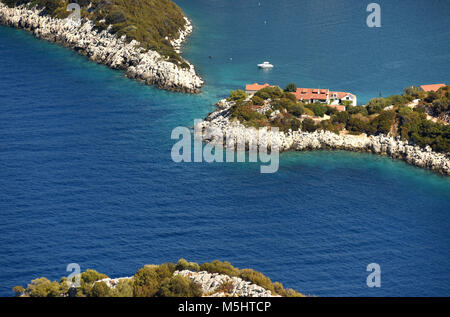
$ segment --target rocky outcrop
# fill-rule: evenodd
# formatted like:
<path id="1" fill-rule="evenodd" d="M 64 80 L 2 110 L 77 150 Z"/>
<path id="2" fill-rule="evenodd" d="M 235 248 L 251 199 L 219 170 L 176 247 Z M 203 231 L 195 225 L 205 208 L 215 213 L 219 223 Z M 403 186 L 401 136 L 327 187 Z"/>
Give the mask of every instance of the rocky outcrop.
<path id="1" fill-rule="evenodd" d="M 134 40 L 128 43 L 125 36 L 118 37 L 110 32 L 110 28 L 102 31 L 96 30 L 92 21 L 83 18 L 79 27 L 65 19 L 57 19 L 41 14 L 40 10 L 23 6 L 10 8 L 0 2 L 0 23 L 10 26 L 27 30 L 39 38 L 58 43 L 75 50 L 80 54 L 87 56 L 91 60 L 106 65 L 114 69 L 124 70 L 126 76 L 166 90 L 190 93 L 198 93 L 203 83 L 202 79 L 196 74 L 194 66 L 186 61 L 184 69 L 170 62 L 158 53 L 151 50 L 146 50 L 140 46 L 140 43 Z M 180 31 L 180 37 L 171 41 L 175 49 L 179 50 L 183 41 L 192 31 L 192 26 L 187 18 L 187 23 L 185 29 Z"/>
<path id="2" fill-rule="evenodd" d="M 200 285 L 201 285 L 204 296 L 211 297 L 279 297 L 278 295 L 274 296 L 270 290 L 267 290 L 262 287 L 243 280 L 237 277 L 231 277 L 227 275 L 215 273 L 209 273 L 205 271 L 195 272 L 187 270 L 175 271 L 173 275 L 180 275 L 189 278 Z"/>
<path id="3" fill-rule="evenodd" d="M 103 282 L 110 288 L 114 289 L 121 281 L 125 281 L 130 280 L 133 278 L 131 277 L 123 277 L 119 278 L 107 278 L 99 280 L 94 282 L 94 284 L 98 283 Z"/>
<path id="4" fill-rule="evenodd" d="M 181 50 L 182 44 L 186 39 L 193 31 L 193 27 L 192 24 L 188 18 L 184 17 L 186 23 L 184 29 L 180 29 L 179 32 L 179 38 L 172 40 L 171 43 L 177 53 L 181 53 Z"/>
<path id="5" fill-rule="evenodd" d="M 281 151 L 295 150 L 300 151 L 324 149 L 330 149 L 368 152 L 383 155 L 396 159 L 401 159 L 412 165 L 433 170 L 444 175 L 450 175 L 450 153 L 435 153 L 428 145 L 425 149 L 400 139 L 382 135 L 374 136 L 337 134 L 327 131 L 317 131 L 312 133 L 299 131 L 279 132 L 264 128 L 260 131 L 246 127 L 238 121 L 230 119 L 230 108 L 232 104 L 223 99 L 218 105 L 218 110 L 209 114 L 205 120 L 196 125 L 196 129 L 201 132 L 202 139 L 213 144 L 221 144 L 235 147 L 238 142 L 244 143 L 247 150 L 251 144 L 255 144 L 259 147 L 268 145 L 268 148 L 275 146 Z"/>

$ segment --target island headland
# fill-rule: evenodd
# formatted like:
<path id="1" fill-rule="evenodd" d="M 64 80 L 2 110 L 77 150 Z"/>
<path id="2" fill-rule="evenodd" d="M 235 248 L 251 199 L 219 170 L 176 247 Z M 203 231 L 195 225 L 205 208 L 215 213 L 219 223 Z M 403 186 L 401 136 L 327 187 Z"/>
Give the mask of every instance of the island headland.
<path id="1" fill-rule="evenodd" d="M 432 170 L 445 175 L 450 175 L 450 86 L 438 85 L 433 89 L 429 90 L 413 86 L 405 89 L 403 95 L 396 95 L 385 98 L 374 98 L 365 106 L 355 106 L 356 96 L 352 101 L 351 94 L 342 92 L 342 96 L 349 96 L 349 99 L 340 99 L 330 102 L 328 92 L 320 90 L 297 88 L 295 84 L 288 85 L 284 90 L 277 86 L 252 84 L 246 86 L 246 90 L 231 91 L 229 98 L 220 101 L 217 105 L 217 109 L 196 125 L 196 130 L 201 132 L 201 137 L 205 142 L 225 147 L 237 149 L 237 144 L 244 143 L 247 151 L 251 146 L 258 148 L 262 146 L 270 148 L 276 146 L 280 152 L 289 150 L 302 151 L 323 149 L 368 152 L 403 160 L 412 165 Z"/>
<path id="2" fill-rule="evenodd" d="M 82 273 L 69 277 L 64 277 L 59 281 L 51 281 L 44 277 L 33 280 L 27 287 L 17 286 L 12 289 L 17 297 L 302 297 L 305 296 L 291 289 L 285 289 L 281 283 L 272 281 L 261 273 L 250 269 L 239 269 L 233 266 L 228 262 L 215 261 L 201 264 L 180 259 L 177 263 L 166 263 L 158 265 L 146 265 L 130 277 L 111 278 L 94 270 L 89 269 Z"/>
<path id="3" fill-rule="evenodd" d="M 127 5 L 120 1 L 114 0 L 108 2 L 96 0 L 87 1 L 72 1 L 78 3 L 81 9 L 79 23 L 68 16 L 72 13 L 67 10 L 67 3 L 63 1 L 51 0 L 47 1 L 39 0 L 30 1 L 0 0 L 0 23 L 9 26 L 27 30 L 37 37 L 48 41 L 55 42 L 72 49 L 98 63 L 103 64 L 111 68 L 125 71 L 126 76 L 166 90 L 188 93 L 198 93 L 204 82 L 196 72 L 194 66 L 180 56 L 181 44 L 192 31 L 192 24 L 179 7 L 170 0 L 139 0 Z"/>

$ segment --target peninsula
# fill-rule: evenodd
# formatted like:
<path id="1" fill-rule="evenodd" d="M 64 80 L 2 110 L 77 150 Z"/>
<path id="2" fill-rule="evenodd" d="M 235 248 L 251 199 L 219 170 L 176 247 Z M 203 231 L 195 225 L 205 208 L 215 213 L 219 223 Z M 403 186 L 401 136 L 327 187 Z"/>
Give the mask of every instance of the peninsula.
<path id="1" fill-rule="evenodd" d="M 166 263 L 159 265 L 147 265 L 137 271 L 133 277 L 111 278 L 93 270 L 89 270 L 69 278 L 64 277 L 59 282 L 51 281 L 44 277 L 33 280 L 26 288 L 19 286 L 12 288 L 17 297 L 302 297 L 303 295 L 291 289 L 285 289 L 281 283 L 273 282 L 261 273 L 250 269 L 239 269 L 233 266 L 228 262 L 215 261 L 201 264 L 180 259 L 177 263 Z"/>
<path id="2" fill-rule="evenodd" d="M 276 146 L 279 151 L 294 150 L 298 151 L 324 149 L 330 149 L 369 152 L 403 160 L 410 164 L 436 171 L 444 175 L 450 175 L 450 87 L 443 84 L 406 87 L 402 95 L 395 95 L 385 98 L 374 98 L 365 106 L 356 106 L 356 96 L 350 93 L 331 92 L 328 90 L 299 88 L 292 82 L 284 90 L 277 86 L 252 84 L 246 86 L 246 91 L 240 90 L 232 91 L 227 99 L 221 100 L 217 105 L 217 110 L 209 114 L 204 121 L 196 125 L 197 130 L 201 131 L 203 140 L 212 144 L 236 149 L 238 144 L 244 143 L 247 150 L 252 146 L 256 147 L 265 146 L 269 148 Z M 278 128 L 278 131 L 272 131 L 272 127 Z M 264 133 L 259 133 L 258 129 L 262 129 Z"/>
<path id="3" fill-rule="evenodd" d="M 59 0 L 0 0 L 0 23 L 5 25 L 27 30 L 39 38 L 58 43 L 88 57 L 92 61 L 106 65 L 111 68 L 125 71 L 126 76 L 166 90 L 189 93 L 198 93 L 203 84 L 202 80 L 195 70 L 194 66 L 180 56 L 181 44 L 192 31 L 192 24 L 177 5 L 170 0 L 136 0 L 131 2 L 120 0 L 103 1 L 99 0 L 72 0 L 80 9 L 78 22 L 72 18 L 73 11 L 68 11 L 68 2 Z"/>

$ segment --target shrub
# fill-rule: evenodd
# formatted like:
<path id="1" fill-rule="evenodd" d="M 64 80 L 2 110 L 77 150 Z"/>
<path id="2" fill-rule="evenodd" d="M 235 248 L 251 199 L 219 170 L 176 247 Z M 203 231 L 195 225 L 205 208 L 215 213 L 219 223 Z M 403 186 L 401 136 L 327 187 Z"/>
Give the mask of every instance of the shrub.
<path id="1" fill-rule="evenodd" d="M 245 100 L 248 96 L 243 90 L 239 89 L 230 92 L 230 95 L 228 99 L 229 101 L 233 101 L 237 102 Z"/>
<path id="2" fill-rule="evenodd" d="M 286 98 L 296 103 L 297 103 L 297 99 L 295 95 L 291 93 L 286 92 L 283 94 L 283 98 Z"/>
<path id="3" fill-rule="evenodd" d="M 295 83 L 291 83 L 287 85 L 284 90 L 286 92 L 296 92 L 297 88 L 296 84 Z"/>
<path id="4" fill-rule="evenodd" d="M 22 296 L 25 292 L 25 291 L 24 287 L 20 286 L 17 286 L 13 287 L 13 292 L 14 292 L 16 297 Z"/>
<path id="5" fill-rule="evenodd" d="M 255 96 L 252 97 L 252 101 L 254 105 L 261 106 L 265 105 L 264 104 L 264 100 L 261 98 L 255 95 Z"/>
<path id="6" fill-rule="evenodd" d="M 151 297 L 155 295 L 158 291 L 160 286 L 161 280 L 159 275 L 156 271 L 154 267 L 147 266 L 140 269 L 135 275 L 133 281 L 133 295 L 136 297 Z"/>
<path id="7" fill-rule="evenodd" d="M 111 295 L 111 290 L 105 282 L 95 282 L 93 286 L 90 295 L 89 293 L 90 297 L 110 297 Z"/>
<path id="8" fill-rule="evenodd" d="M 182 270 L 199 271 L 200 267 L 199 264 L 198 264 L 194 262 L 188 262 L 188 261 L 184 259 L 180 259 L 177 263 L 175 269 L 180 271 Z"/>
<path id="9" fill-rule="evenodd" d="M 395 116 L 395 112 L 391 111 L 383 111 L 382 113 L 373 119 L 370 123 L 371 128 L 370 131 L 372 133 L 379 134 L 383 134 L 387 135 L 389 133 L 394 122 Z"/>
<path id="10" fill-rule="evenodd" d="M 315 115 L 315 116 L 322 117 L 324 116 L 327 110 L 327 106 L 323 104 L 319 103 L 315 103 L 312 109 Z"/>
<path id="11" fill-rule="evenodd" d="M 349 113 L 345 111 L 341 112 L 338 112 L 336 113 L 331 117 L 331 121 L 334 123 L 341 123 L 346 124 L 350 117 Z"/>
<path id="12" fill-rule="evenodd" d="M 372 98 L 366 106 L 366 108 L 369 114 L 373 114 L 381 112 L 384 108 L 385 106 L 385 102 L 383 98 Z"/>
<path id="13" fill-rule="evenodd" d="M 258 91 L 255 95 L 265 100 L 269 99 L 269 98 L 273 100 L 278 98 L 282 98 L 284 93 L 279 87 L 267 87 Z"/>
<path id="14" fill-rule="evenodd" d="M 251 104 L 247 103 L 243 103 L 245 104 L 238 104 L 234 106 L 230 109 L 231 111 L 232 117 L 237 119 L 244 124 L 250 125 L 252 122 L 256 122 L 267 123 L 267 118 L 262 114 L 255 111 L 251 108 Z"/>
<path id="15" fill-rule="evenodd" d="M 292 115 L 299 117 L 305 113 L 305 109 L 303 105 L 299 104 L 296 104 L 290 108 L 289 111 Z"/>
<path id="16" fill-rule="evenodd" d="M 309 132 L 313 132 L 316 131 L 317 128 L 315 124 L 314 120 L 310 119 L 311 118 L 307 118 L 303 120 L 302 125 L 302 130 Z"/>
<path id="17" fill-rule="evenodd" d="M 200 266 L 200 270 L 202 271 L 206 271 L 210 273 L 214 273 L 225 274 L 231 276 L 239 276 L 239 270 L 234 267 L 228 262 L 227 261 L 223 262 L 217 260 L 213 260 L 215 261 L 208 263 L 204 263 Z"/>
<path id="18" fill-rule="evenodd" d="M 348 121 L 346 127 L 348 131 L 360 133 L 367 133 L 368 129 L 368 127 L 367 123 L 366 123 L 360 119 L 352 116 Z"/>
<path id="19" fill-rule="evenodd" d="M 89 269 L 87 270 L 81 274 L 81 280 L 86 283 L 93 283 L 93 282 L 107 278 L 108 278 L 108 276 L 104 274 L 98 273 L 98 272 L 94 270 Z"/>
<path id="20" fill-rule="evenodd" d="M 336 108 L 332 107 L 331 107 L 327 105 L 326 108 L 326 112 L 324 113 L 330 116 L 338 112 L 338 110 Z"/>
<path id="21" fill-rule="evenodd" d="M 350 114 L 357 114 L 359 113 L 363 115 L 368 115 L 368 112 L 366 107 L 362 106 L 357 106 L 349 105 L 347 106 L 346 107 L 346 112 L 348 112 Z"/>
<path id="22" fill-rule="evenodd" d="M 130 279 L 124 279 L 119 281 L 119 282 L 111 292 L 111 296 L 116 297 L 132 297 L 133 295 L 133 281 Z"/>
<path id="23" fill-rule="evenodd" d="M 163 297 L 198 297 L 202 295 L 202 291 L 200 286 L 188 278 L 178 275 L 168 278 L 166 278 L 162 281 L 161 286 L 157 294 L 158 296 Z"/>
<path id="24" fill-rule="evenodd" d="M 239 277 L 254 284 L 258 285 L 264 288 L 273 292 L 275 292 L 275 290 L 271 280 L 267 277 L 262 274 L 262 273 L 255 271 L 251 269 L 241 269 L 240 272 Z"/>
<path id="25" fill-rule="evenodd" d="M 419 87 L 415 86 L 411 86 L 406 88 L 405 87 L 403 94 L 405 96 L 411 96 L 413 100 L 414 99 L 422 98 L 424 93 L 423 92 Z"/>
<path id="26" fill-rule="evenodd" d="M 51 281 L 44 277 L 33 280 L 32 280 L 31 284 L 29 284 L 26 290 L 26 294 L 30 296 L 31 297 L 57 297 L 61 295 L 60 290 L 59 283 L 55 281 L 51 282 Z"/>
<path id="27" fill-rule="evenodd" d="M 328 131 L 330 131 L 334 133 L 339 134 L 341 129 L 342 129 L 342 126 L 338 124 L 333 124 L 331 120 L 324 120 L 320 122 L 320 126 L 323 130 Z"/>

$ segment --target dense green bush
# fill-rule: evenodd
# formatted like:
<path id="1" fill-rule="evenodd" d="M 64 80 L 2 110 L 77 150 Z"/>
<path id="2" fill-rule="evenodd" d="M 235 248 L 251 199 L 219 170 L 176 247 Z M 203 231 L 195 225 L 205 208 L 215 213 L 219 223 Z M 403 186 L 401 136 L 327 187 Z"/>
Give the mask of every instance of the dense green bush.
<path id="1" fill-rule="evenodd" d="M 112 32 L 119 36 L 126 35 L 129 41 L 134 39 L 140 42 L 144 48 L 154 50 L 165 56 L 172 62 L 180 66 L 186 67 L 183 60 L 179 54 L 177 54 L 166 37 L 173 39 L 179 37 L 179 31 L 185 24 L 184 15 L 183 11 L 171 0 L 135 0 L 131 1 L 127 0 L 70 0 L 81 5 L 82 11 L 82 17 L 86 17 L 93 21 L 98 28 L 105 29 L 110 23 L 112 26 Z M 44 13 L 54 17 L 63 18 L 67 17 L 70 13 L 65 10 L 69 1 L 51 0 L 3 0 L 3 2 L 10 6 L 28 3 L 35 5 L 41 8 L 45 8 Z M 100 23 L 104 18 L 107 23 Z M 86 8 L 90 5 L 89 12 Z"/>
<path id="2" fill-rule="evenodd" d="M 252 97 L 252 101 L 254 105 L 261 106 L 265 105 L 264 104 L 264 100 L 261 98 L 255 95 L 255 96 Z"/>
<path id="3" fill-rule="evenodd" d="M 109 288 L 105 282 L 95 282 L 93 286 L 90 295 L 90 297 L 111 297 L 112 293 L 110 288 Z"/>
<path id="4" fill-rule="evenodd" d="M 284 90 L 286 92 L 296 92 L 297 90 L 297 85 L 295 83 L 291 83 L 287 85 Z"/>
<path id="5" fill-rule="evenodd" d="M 248 96 L 245 91 L 244 91 L 240 89 L 232 91 L 231 90 L 229 97 L 226 99 L 229 101 L 233 101 L 237 102 L 245 100 Z"/>
<path id="6" fill-rule="evenodd" d="M 232 277 L 238 277 L 255 284 L 282 296 L 303 296 L 299 293 L 290 289 L 286 289 L 279 283 L 272 283 L 272 281 L 261 273 L 250 269 L 239 269 L 234 267 L 228 262 L 215 261 L 208 263 L 199 264 L 180 259 L 177 264 L 171 263 L 167 263 L 159 265 L 148 265 L 138 270 L 136 274 L 130 279 L 121 279 L 114 288 L 109 288 L 105 282 L 99 282 L 99 278 L 106 276 L 93 270 L 89 270 L 81 274 L 85 278 L 81 280 L 82 286 L 72 292 L 73 289 L 69 290 L 66 278 L 62 278 L 60 283 L 54 281 L 52 282 L 45 277 L 33 280 L 26 289 L 21 286 L 14 287 L 13 290 L 17 296 L 46 297 L 77 296 L 84 297 L 176 297 L 194 297 L 203 296 L 201 286 L 195 283 L 189 278 L 178 275 L 173 275 L 175 270 L 184 269 L 189 269 L 195 271 L 206 271 L 210 273 L 214 273 L 225 274 Z M 222 285 L 221 290 L 231 289 L 231 285 Z"/>
<path id="7" fill-rule="evenodd" d="M 370 123 L 370 127 L 367 128 L 367 132 L 371 134 L 382 134 L 387 135 L 390 131 L 395 119 L 395 112 L 391 111 L 382 111 L 381 114 L 374 118 Z"/>
<path id="8" fill-rule="evenodd" d="M 413 111 L 409 109 L 401 109 L 398 114 L 399 118 L 399 133 L 403 139 L 412 141 L 419 146 L 424 147 L 428 144 L 434 151 L 441 152 L 450 152 L 450 126 L 437 123 L 427 120 L 425 113 L 418 111 Z"/>
<path id="9" fill-rule="evenodd" d="M 134 276 L 133 283 L 133 293 L 135 297 L 151 297 L 155 295 L 158 291 L 162 280 L 157 272 L 155 267 L 145 266 L 139 270 Z"/>
<path id="10" fill-rule="evenodd" d="M 257 112 L 252 109 L 252 103 L 238 103 L 231 108 L 231 114 L 232 118 L 235 118 L 245 125 L 247 126 L 260 127 L 267 126 L 268 122 L 266 116 Z"/>
<path id="11" fill-rule="evenodd" d="M 314 120 L 310 119 L 311 118 L 307 118 L 302 121 L 302 130 L 308 132 L 312 132 L 316 131 L 317 127 L 315 124 Z"/>
<path id="12" fill-rule="evenodd" d="M 119 282 L 113 290 L 111 290 L 111 296 L 114 297 L 133 297 L 133 280 L 129 279 L 125 279 L 120 281 Z"/>
<path id="13" fill-rule="evenodd" d="M 366 106 L 366 108 L 368 112 L 368 114 L 373 114 L 381 112 L 386 106 L 385 100 L 382 98 L 372 98 Z"/>
<path id="14" fill-rule="evenodd" d="M 348 105 L 350 106 L 346 106 L 346 112 L 348 112 L 350 114 L 357 114 L 359 113 L 366 116 L 368 115 L 368 112 L 367 107 L 362 106 L 358 106 Z"/>
<path id="15" fill-rule="evenodd" d="M 411 99 L 416 99 L 423 98 L 424 94 L 423 90 L 416 86 L 411 86 L 406 88 L 405 87 L 403 94 L 406 97 L 411 97 Z"/>
<path id="16" fill-rule="evenodd" d="M 341 123 L 346 124 L 350 117 L 350 116 L 349 112 L 345 111 L 341 112 L 338 112 L 331 116 L 331 121 L 334 123 Z"/>
<path id="17" fill-rule="evenodd" d="M 198 264 L 194 262 L 188 262 L 188 261 L 184 259 L 180 259 L 177 263 L 175 267 L 175 269 L 180 271 L 184 270 L 197 271 L 201 270 Z"/>
<path id="18" fill-rule="evenodd" d="M 450 86 L 446 86 L 441 88 L 436 92 L 430 92 L 426 94 L 423 102 L 423 106 L 431 116 L 440 117 L 449 120 L 450 116 Z"/>
<path id="19" fill-rule="evenodd" d="M 347 122 L 346 129 L 351 132 L 362 133 L 367 133 L 369 129 L 369 128 L 368 124 L 360 119 L 360 118 L 352 116 Z"/>
<path id="20" fill-rule="evenodd" d="M 273 100 L 276 99 L 281 98 L 284 96 L 284 92 L 278 87 L 267 87 L 265 88 L 264 88 L 255 93 L 255 95 L 265 100 L 269 99 L 269 98 Z"/>
<path id="21" fill-rule="evenodd" d="M 81 278 L 82 282 L 89 283 L 93 283 L 93 282 L 107 278 L 108 278 L 108 276 L 104 274 L 98 272 L 94 270 L 89 269 L 82 273 L 81 274 Z"/>
<path id="22" fill-rule="evenodd" d="M 200 270 L 202 271 L 206 271 L 210 273 L 214 273 L 225 274 L 233 277 L 234 276 L 239 276 L 239 270 L 232 266 L 231 263 L 227 262 L 228 261 L 223 262 L 216 260 L 213 261 L 209 263 L 204 263 L 200 266 Z"/>
<path id="23" fill-rule="evenodd" d="M 162 282 L 159 290 L 157 295 L 161 297 L 199 297 L 202 295 L 202 291 L 201 286 L 194 282 L 189 278 L 178 275 L 166 278 Z"/>
<path id="24" fill-rule="evenodd" d="M 316 103 L 312 105 L 312 109 L 315 115 L 315 116 L 322 117 L 324 116 L 327 111 L 327 106 L 324 104 L 320 103 Z"/>

